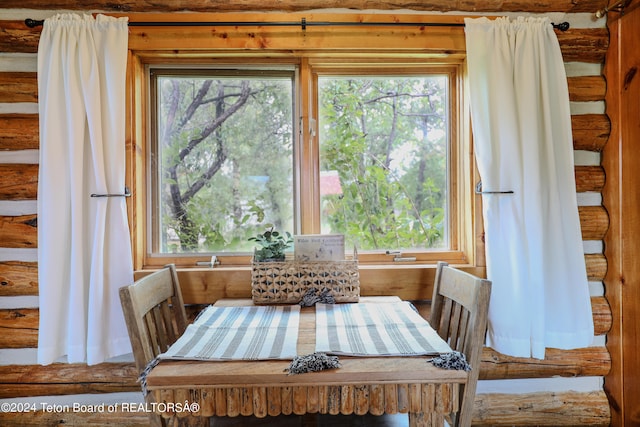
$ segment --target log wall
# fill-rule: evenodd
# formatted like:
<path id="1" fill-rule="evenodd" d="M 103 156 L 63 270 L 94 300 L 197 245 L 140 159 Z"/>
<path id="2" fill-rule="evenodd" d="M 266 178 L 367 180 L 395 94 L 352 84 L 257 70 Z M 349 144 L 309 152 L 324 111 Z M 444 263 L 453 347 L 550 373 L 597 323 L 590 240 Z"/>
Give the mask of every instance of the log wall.
<path id="1" fill-rule="evenodd" d="M 604 110 L 606 83 L 600 71 L 609 47 L 608 33 L 604 23 L 592 20 L 592 15 L 605 1 L 548 0 L 544 1 L 512 0 L 498 2 L 429 0 L 418 2 L 403 0 L 373 2 L 361 0 L 288 0 L 272 3 L 253 0 L 213 3 L 209 0 L 162 1 L 124 0 L 116 3 L 99 0 L 82 2 L 82 7 L 72 0 L 3 0 L 0 15 L 0 329 L 0 402 L 35 402 L 38 410 L 25 413 L 0 412 L 0 425 L 116 425 L 146 425 L 145 413 L 51 412 L 40 406 L 44 401 L 140 400 L 135 370 L 130 359 L 91 366 L 61 363 L 48 366 L 37 366 L 35 359 L 38 323 L 37 230 L 37 164 L 38 134 L 36 58 L 39 29 L 28 29 L 23 22 L 24 18 L 43 18 L 61 10 L 120 12 L 160 12 L 189 10 L 193 12 L 296 11 L 334 8 L 460 12 L 493 15 L 503 13 L 521 14 L 558 12 L 573 24 L 570 30 L 558 36 L 567 67 L 576 163 L 575 172 L 587 270 L 590 282 L 595 329 L 598 336 L 592 347 L 567 351 L 548 349 L 545 360 L 508 357 L 488 348 L 483 350 L 479 389 L 473 417 L 475 425 L 610 425 L 610 408 L 602 386 L 602 378 L 609 373 L 612 361 L 603 341 L 614 321 L 610 307 L 604 295 L 603 282 L 608 267 L 602 243 L 612 220 L 601 204 L 606 172 L 600 164 L 600 154 L 606 146 L 611 127 Z M 226 297 L 248 297 L 249 269 L 217 273 L 215 288 L 208 286 L 208 271 L 179 272 L 187 303 L 200 303 Z M 432 280 L 432 269 L 414 277 L 394 292 L 405 299 L 420 300 L 430 297 L 426 283 Z M 362 293 L 371 295 L 388 294 L 386 283 L 377 282 L 375 268 L 362 271 Z M 420 310 L 429 310 L 418 301 Z"/>

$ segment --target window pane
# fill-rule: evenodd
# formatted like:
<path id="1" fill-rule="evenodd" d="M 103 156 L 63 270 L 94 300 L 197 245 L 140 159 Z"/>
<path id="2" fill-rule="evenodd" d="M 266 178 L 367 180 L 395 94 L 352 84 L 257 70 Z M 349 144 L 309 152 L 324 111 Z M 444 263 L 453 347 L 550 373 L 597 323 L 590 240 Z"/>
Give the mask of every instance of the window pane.
<path id="1" fill-rule="evenodd" d="M 448 78 L 442 74 L 425 76 L 335 77 L 319 77 L 320 133 L 320 155 L 321 229 L 323 233 L 345 233 L 349 246 L 356 245 L 359 250 L 398 250 L 448 248 L 447 156 L 448 152 Z"/>
<path id="2" fill-rule="evenodd" d="M 158 183 L 154 203 L 158 217 L 154 223 L 154 246 L 159 253 L 248 252 L 253 250 L 253 244 L 247 238 L 263 231 L 267 222 L 285 230 L 293 230 L 293 143 L 292 75 L 257 76 L 254 72 L 232 76 L 218 75 L 169 74 L 156 76 L 157 124 L 156 138 L 158 166 L 156 173 Z"/>

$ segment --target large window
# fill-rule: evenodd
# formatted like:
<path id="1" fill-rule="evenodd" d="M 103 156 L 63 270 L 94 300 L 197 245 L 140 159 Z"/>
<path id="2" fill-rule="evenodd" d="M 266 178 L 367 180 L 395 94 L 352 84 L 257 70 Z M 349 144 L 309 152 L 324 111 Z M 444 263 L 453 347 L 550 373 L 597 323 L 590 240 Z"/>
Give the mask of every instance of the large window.
<path id="1" fill-rule="evenodd" d="M 212 272 L 196 269 L 185 276 L 199 283 L 212 273 L 226 292 L 239 292 L 246 284 L 246 272 L 256 244 L 248 239 L 272 225 L 291 234 L 345 234 L 347 254 L 357 247 L 359 263 L 368 271 L 382 272 L 368 279 L 385 281 L 402 276 L 403 283 L 416 287 L 429 280 L 432 266 L 440 259 L 458 265 L 483 266 L 482 222 L 473 188 L 478 178 L 474 166 L 464 82 L 465 40 L 460 18 L 413 15 L 391 16 L 379 14 L 256 14 L 207 14 L 207 25 L 163 26 L 130 27 L 128 130 L 128 179 L 133 194 L 128 202 L 136 269 L 152 268 L 172 262 L 183 269 L 207 264 L 215 254 L 223 267 Z M 299 28 L 288 23 L 304 20 L 330 23 Z M 431 20 L 455 23 L 453 27 L 416 25 Z M 186 21 L 201 17 L 185 14 Z M 246 20 L 246 25 L 226 25 Z M 149 19 L 145 14 L 130 19 Z"/>
<path id="2" fill-rule="evenodd" d="M 224 256 L 247 261 L 254 247 L 248 239 L 270 226 L 296 234 L 345 234 L 348 250 L 356 246 L 362 262 L 392 260 L 385 254 L 402 253 L 404 259 L 426 260 L 443 259 L 464 259 L 461 240 L 462 193 L 458 185 L 470 171 L 461 166 L 458 121 L 459 67 L 450 65 L 412 64 L 409 68 L 370 60 L 362 67 L 325 66 L 316 59 L 312 65 L 296 60 L 286 64 L 227 64 L 223 67 L 156 65 L 147 67 L 151 118 L 149 166 L 148 253 L 155 258 Z M 301 83 L 301 75 L 310 76 L 306 84 Z M 305 112 L 299 105 L 310 105 Z"/>

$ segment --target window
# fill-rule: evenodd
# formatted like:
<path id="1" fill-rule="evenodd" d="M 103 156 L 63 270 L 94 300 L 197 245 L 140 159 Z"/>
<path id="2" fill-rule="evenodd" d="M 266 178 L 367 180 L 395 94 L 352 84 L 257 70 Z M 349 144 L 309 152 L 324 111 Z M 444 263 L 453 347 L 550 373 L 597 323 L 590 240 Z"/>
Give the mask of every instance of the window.
<path id="1" fill-rule="evenodd" d="M 472 263 L 480 243 L 473 192 L 474 173 L 463 96 L 463 32 L 447 33 L 436 40 L 420 38 L 422 30 L 381 31 L 379 51 L 372 45 L 370 34 L 352 39 L 336 30 L 337 39 L 327 38 L 328 29 L 316 43 L 311 32 L 260 29 L 263 33 L 234 29 L 212 38 L 203 38 L 209 31 L 196 27 L 174 43 L 170 30 L 135 30 L 130 35 L 132 86 L 131 135 L 136 144 L 130 161 L 134 193 L 130 207 L 137 269 L 172 262 L 184 268 L 208 261 L 213 254 L 226 266 L 246 266 L 250 261 L 254 244 L 247 239 L 270 225 L 293 234 L 345 234 L 348 252 L 355 245 L 361 264 L 397 265 L 394 256 L 400 253 L 404 262 L 425 265 L 441 260 L 459 264 Z"/>
<path id="2" fill-rule="evenodd" d="M 321 76 L 318 80 L 320 166 L 321 232 L 344 234 L 349 247 L 355 246 L 361 251 L 373 250 L 410 251 L 432 249 L 448 249 L 450 240 L 448 188 L 450 126 L 449 111 L 449 80 L 446 74 L 424 74 L 412 76 L 392 75 Z"/>
<path id="3" fill-rule="evenodd" d="M 250 251 L 252 246 L 248 239 L 264 229 L 264 223 L 270 223 L 280 230 L 293 230 L 293 141 L 294 127 L 293 104 L 293 72 L 241 70 L 177 69 L 149 68 L 152 90 L 153 156 L 157 161 L 152 168 L 152 248 L 158 254 L 229 253 Z"/>

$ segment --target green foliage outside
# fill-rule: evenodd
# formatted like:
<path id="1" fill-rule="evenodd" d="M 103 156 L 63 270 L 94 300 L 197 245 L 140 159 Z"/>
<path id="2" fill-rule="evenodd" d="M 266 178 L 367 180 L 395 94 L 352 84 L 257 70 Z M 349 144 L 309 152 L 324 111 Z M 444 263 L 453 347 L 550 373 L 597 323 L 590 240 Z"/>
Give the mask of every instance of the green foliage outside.
<path id="1" fill-rule="evenodd" d="M 255 244 L 247 239 L 264 232 L 266 222 L 283 231 L 294 231 L 292 82 L 290 78 L 208 78 L 167 76 L 158 78 L 160 116 L 158 120 L 159 160 L 162 164 L 159 191 L 161 252 L 252 252 Z M 446 183 L 447 153 L 446 81 L 443 77 L 409 78 L 375 79 L 321 79 L 320 111 L 321 170 L 338 171 L 342 193 L 322 196 L 322 233 L 345 233 L 348 242 L 363 250 L 383 249 L 436 248 L 446 245 Z"/>
<path id="2" fill-rule="evenodd" d="M 343 194 L 324 196 L 323 201 L 323 232 L 345 234 L 347 241 L 361 249 L 383 249 L 438 248 L 446 244 L 445 224 L 447 152 L 446 81 L 444 77 L 419 78 L 406 77 L 370 79 L 334 78 L 321 80 L 321 170 L 339 170 Z"/>
<path id="3" fill-rule="evenodd" d="M 290 78 L 245 80 L 236 78 L 212 79 L 187 77 L 175 78 L 158 78 L 161 89 L 161 121 L 159 122 L 162 166 L 160 195 L 161 217 L 161 252 L 251 251 L 253 246 L 247 241 L 248 237 L 264 231 L 263 222 L 269 222 L 281 230 L 293 228 L 292 139 L 292 91 Z"/>

